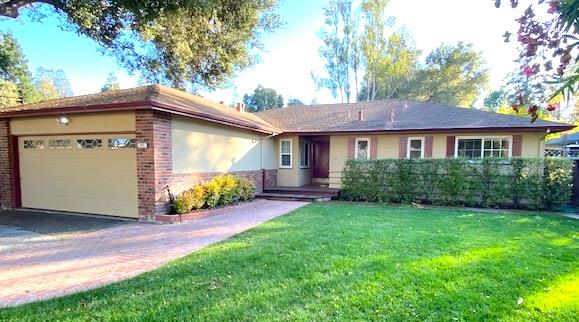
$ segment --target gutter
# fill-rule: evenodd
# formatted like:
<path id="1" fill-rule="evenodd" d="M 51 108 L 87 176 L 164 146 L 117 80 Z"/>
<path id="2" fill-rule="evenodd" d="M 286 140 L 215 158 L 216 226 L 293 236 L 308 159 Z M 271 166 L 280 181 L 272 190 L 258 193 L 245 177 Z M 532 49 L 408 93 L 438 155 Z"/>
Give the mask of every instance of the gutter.
<path id="1" fill-rule="evenodd" d="M 99 104 L 85 106 L 75 106 L 29 110 L 23 110 L 0 113 L 0 119 L 5 118 L 54 115 L 73 113 L 85 113 L 108 112 L 118 111 L 141 110 L 150 109 L 184 116 L 239 128 L 266 134 L 275 135 L 282 131 L 277 131 L 263 127 L 255 126 L 245 122 L 241 122 L 220 118 L 209 114 L 196 112 L 180 107 L 168 104 L 161 103 L 150 100 L 136 101 L 137 102 L 123 103 Z"/>

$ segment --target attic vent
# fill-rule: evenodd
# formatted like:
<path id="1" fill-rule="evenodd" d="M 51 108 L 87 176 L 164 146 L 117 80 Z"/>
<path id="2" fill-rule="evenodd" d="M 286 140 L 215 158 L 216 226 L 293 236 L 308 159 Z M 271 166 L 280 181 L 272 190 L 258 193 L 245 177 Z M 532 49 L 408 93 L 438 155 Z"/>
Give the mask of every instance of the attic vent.
<path id="1" fill-rule="evenodd" d="M 363 115 L 363 111 L 361 110 L 359 111 L 358 112 L 358 119 L 359 121 L 363 121 L 364 119 Z"/>

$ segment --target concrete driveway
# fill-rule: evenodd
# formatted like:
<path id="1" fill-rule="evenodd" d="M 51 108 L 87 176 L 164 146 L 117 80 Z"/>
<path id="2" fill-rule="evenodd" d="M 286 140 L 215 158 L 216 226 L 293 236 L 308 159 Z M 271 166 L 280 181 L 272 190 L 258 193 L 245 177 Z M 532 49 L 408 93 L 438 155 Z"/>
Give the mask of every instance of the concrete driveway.
<path id="1" fill-rule="evenodd" d="M 64 295 L 101 286 L 122 280 L 156 268 L 171 260 L 178 258 L 211 244 L 228 238 L 271 219 L 287 213 L 308 204 L 304 202 L 258 200 L 251 202 L 217 210 L 209 217 L 184 223 L 166 225 L 132 222 L 97 222 L 84 226 L 71 226 L 41 233 L 42 228 L 37 227 L 36 231 L 21 228 L 34 228 L 23 224 L 19 226 L 4 225 L 4 230 L 0 230 L 0 244 L 13 242 L 18 244 L 0 251 L 0 307 L 12 306 Z M 0 218 L 5 214 L 0 211 Z"/>

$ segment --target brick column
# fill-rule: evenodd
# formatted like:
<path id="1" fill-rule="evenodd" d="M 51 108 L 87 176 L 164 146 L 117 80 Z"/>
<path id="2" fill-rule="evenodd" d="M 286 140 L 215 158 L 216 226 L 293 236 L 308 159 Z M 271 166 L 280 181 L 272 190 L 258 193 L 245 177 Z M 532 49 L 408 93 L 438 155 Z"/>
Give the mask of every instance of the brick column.
<path id="1" fill-rule="evenodd" d="M 16 203 L 15 174 L 14 172 L 15 166 L 14 162 L 16 161 L 14 154 L 14 149 L 12 139 L 10 132 L 10 125 L 8 119 L 0 119 L 0 209 L 11 209 L 17 207 Z"/>
<path id="2" fill-rule="evenodd" d="M 172 173 L 172 155 L 171 118 L 170 114 L 148 110 L 137 110 L 135 115 L 136 119 L 136 138 L 138 143 L 147 143 L 147 149 L 139 148 L 137 150 L 138 199 L 138 204 L 139 216 L 141 220 L 153 220 L 154 214 L 166 212 L 168 197 L 166 188 L 171 179 Z"/>

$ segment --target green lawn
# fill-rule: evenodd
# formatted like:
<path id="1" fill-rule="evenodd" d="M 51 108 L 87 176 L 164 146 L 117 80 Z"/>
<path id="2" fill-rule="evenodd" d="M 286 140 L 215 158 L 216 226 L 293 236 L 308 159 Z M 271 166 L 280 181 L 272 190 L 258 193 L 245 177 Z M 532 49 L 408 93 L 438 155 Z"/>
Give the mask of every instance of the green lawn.
<path id="1" fill-rule="evenodd" d="M 62 298 L 0 311 L 1 321 L 92 320 L 102 321 L 225 320 L 395 320 L 430 320 L 576 321 L 579 314 L 579 221 L 540 213 L 494 214 L 463 210 L 427 209 L 344 203 L 320 203 L 311 205 L 260 226 L 250 231 L 130 280 L 99 289 Z"/>

